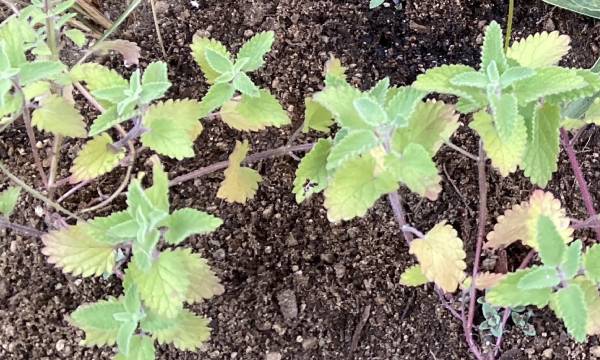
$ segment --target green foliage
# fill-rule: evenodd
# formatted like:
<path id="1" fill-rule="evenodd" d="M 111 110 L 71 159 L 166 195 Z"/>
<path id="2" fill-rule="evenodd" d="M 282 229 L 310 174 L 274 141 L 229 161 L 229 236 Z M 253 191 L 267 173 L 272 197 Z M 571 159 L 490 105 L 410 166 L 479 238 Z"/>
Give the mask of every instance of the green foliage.
<path id="1" fill-rule="evenodd" d="M 385 0 L 370 0 L 370 1 L 369 5 L 370 9 L 374 9 L 374 8 L 378 7 L 383 4 Z"/>
<path id="2" fill-rule="evenodd" d="M 7 218 L 11 216 L 19 200 L 21 192 L 21 188 L 17 187 L 10 187 L 0 193 L 0 215 Z"/>
<path id="3" fill-rule="evenodd" d="M 543 0 L 547 3 L 553 5 L 575 12 L 588 16 L 595 18 L 600 18 L 600 5 L 597 1 L 593 0 Z"/>

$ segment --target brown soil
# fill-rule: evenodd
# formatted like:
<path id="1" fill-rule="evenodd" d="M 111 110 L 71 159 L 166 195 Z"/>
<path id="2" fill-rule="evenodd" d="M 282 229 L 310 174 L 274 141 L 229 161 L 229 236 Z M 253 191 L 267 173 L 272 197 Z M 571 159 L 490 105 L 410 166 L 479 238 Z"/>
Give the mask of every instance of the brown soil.
<path id="1" fill-rule="evenodd" d="M 340 224 L 328 223 L 321 196 L 297 206 L 291 192 L 296 163 L 291 159 L 278 159 L 257 165 L 264 179 L 256 198 L 247 205 L 230 205 L 215 198 L 221 177 L 220 173 L 174 188 L 171 202 L 175 208 L 189 206 L 209 211 L 223 218 L 226 224 L 213 235 L 193 238 L 187 244 L 208 258 L 224 284 L 227 293 L 195 308 L 212 319 L 213 337 L 198 353 L 180 352 L 170 347 L 160 348 L 159 359 L 349 359 L 352 338 L 364 312 L 369 315 L 353 355 L 355 359 L 470 359 L 459 324 L 450 317 L 430 288 L 414 289 L 398 285 L 401 271 L 413 263 L 386 203 L 381 200 L 364 219 Z M 504 24 L 507 7 L 501 1 L 451 0 L 406 1 L 401 11 L 391 7 L 368 11 L 367 0 L 286 0 L 199 0 L 196 8 L 187 0 L 157 1 L 160 24 L 167 49 L 173 98 L 200 98 L 208 88 L 190 55 L 188 45 L 196 31 L 207 33 L 236 50 L 251 31 L 274 30 L 278 39 L 265 67 L 254 76 L 258 83 L 271 88 L 293 116 L 295 127 L 302 122 L 303 98 L 320 89 L 322 64 L 333 54 L 341 58 L 356 85 L 366 89 L 382 76 L 390 76 L 394 84 L 410 84 L 424 69 L 445 63 L 478 63 L 482 29 L 492 19 Z M 113 350 L 78 347 L 83 334 L 69 325 L 65 317 L 81 303 L 90 302 L 121 291 L 117 280 L 71 278 L 46 263 L 39 241 L 0 231 L 0 359 L 110 359 Z M 437 158 L 444 180 L 443 194 L 437 202 L 422 201 L 416 196 L 403 193 L 411 224 L 425 231 L 441 220 L 448 220 L 472 249 L 476 226 L 477 190 L 475 163 L 445 148 Z M 547 6 L 540 1 L 520 2 L 515 18 L 515 37 L 543 30 L 559 30 L 573 37 L 573 50 L 566 63 L 589 68 L 598 54 L 600 30 L 594 21 Z M 562 326 L 548 311 L 537 311 L 533 321 L 540 337 L 529 339 L 513 328 L 508 332 L 504 359 L 541 359 L 551 351 L 555 359 L 585 359 L 599 340 L 592 338 L 587 345 L 577 345 L 568 338 Z M 250 139 L 254 152 L 285 144 L 294 127 L 251 134 L 235 132 L 217 121 L 208 121 L 196 147 L 196 159 L 167 163 L 172 177 L 225 158 L 237 139 Z M 495 217 L 514 204 L 527 199 L 533 188 L 520 173 L 504 179 L 492 171 L 490 180 L 490 216 Z M 24 130 L 18 126 L 0 136 L 0 158 L 29 183 L 36 181 Z M 162 57 L 146 1 L 125 26 L 120 37 L 137 42 L 143 48 L 142 66 Z M 549 188 L 577 219 L 586 217 L 567 161 L 561 158 L 561 166 Z M 577 146 L 593 195 L 599 192 L 598 136 L 589 131 Z M 64 203 L 72 210 L 83 208 L 92 199 L 115 188 L 122 174 L 107 176 Z M 34 212 L 39 203 L 26 195 L 14 220 L 43 229 L 43 219 Z M 474 153 L 477 139 L 463 128 L 453 141 Z M 104 1 L 104 10 L 114 18 L 123 8 L 123 1 Z M 63 176 L 68 173 L 68 162 L 79 149 L 74 144 L 65 151 Z M 524 254 L 521 248 L 508 253 L 516 264 Z M 284 296 L 292 306 L 280 307 L 279 300 Z M 301 138 L 298 142 L 313 141 L 313 135 Z M 124 207 L 121 198 L 111 210 Z"/>

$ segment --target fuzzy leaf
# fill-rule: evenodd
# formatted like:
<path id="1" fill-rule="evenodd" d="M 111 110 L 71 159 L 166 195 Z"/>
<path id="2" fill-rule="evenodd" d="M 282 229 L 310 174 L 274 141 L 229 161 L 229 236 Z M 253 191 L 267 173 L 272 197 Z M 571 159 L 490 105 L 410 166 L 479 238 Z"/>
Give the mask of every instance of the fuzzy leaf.
<path id="1" fill-rule="evenodd" d="M 423 273 L 429 281 L 433 282 L 443 290 L 448 293 L 454 292 L 465 277 L 464 271 L 466 267 L 465 259 L 466 255 L 463 249 L 463 242 L 457 235 L 456 231 L 449 225 L 444 222 L 435 225 L 422 239 L 416 239 L 411 242 L 409 252 L 417 257 Z"/>
<path id="2" fill-rule="evenodd" d="M 566 246 L 561 235 L 557 230 L 552 219 L 547 216 L 543 215 L 539 217 L 537 225 L 537 241 L 539 249 L 539 255 L 544 265 L 548 266 L 555 267 L 562 263 L 564 253 L 566 249 Z"/>
<path id="3" fill-rule="evenodd" d="M 66 36 L 75 44 L 79 47 L 83 47 L 87 42 L 87 39 L 85 33 L 78 29 L 69 29 L 64 32 L 65 36 Z"/>
<path id="4" fill-rule="evenodd" d="M 231 84 L 227 83 L 219 83 L 211 86 L 206 94 L 202 99 L 200 103 L 201 107 L 200 117 L 205 117 L 209 115 L 217 109 L 222 107 L 232 98 L 235 93 L 235 88 Z"/>
<path id="5" fill-rule="evenodd" d="M 455 76 L 451 80 L 452 85 L 460 86 L 473 87 L 481 89 L 486 89 L 489 83 L 488 77 L 484 73 L 476 71 L 461 73 Z"/>
<path id="6" fill-rule="evenodd" d="M 388 122 L 388 118 L 387 114 L 381 105 L 375 101 L 375 100 L 365 96 L 356 99 L 353 103 L 354 107 L 363 121 L 368 124 L 372 126 L 378 126 L 384 124 Z"/>
<path id="7" fill-rule="evenodd" d="M 189 303 L 194 303 L 213 298 L 213 297 L 224 293 L 224 289 L 220 282 L 220 281 L 208 265 L 206 260 L 202 258 L 199 254 L 192 253 L 188 248 L 183 250 L 178 250 L 181 254 L 182 260 L 185 264 L 187 270 L 190 275 L 190 286 L 187 291 L 185 297 L 185 301 Z"/>
<path id="8" fill-rule="evenodd" d="M 32 125 L 36 126 L 38 129 L 50 132 L 56 135 L 60 135 L 69 137 L 82 138 L 86 137 L 87 133 L 85 127 L 85 123 L 80 113 L 75 109 L 74 105 L 69 102 L 63 97 L 53 95 L 41 101 L 41 107 L 35 110 L 32 115 Z"/>
<path id="9" fill-rule="evenodd" d="M 286 111 L 284 110 L 275 97 L 266 90 L 260 90 L 260 97 L 251 97 L 243 95 L 240 101 L 231 101 L 226 103 L 221 110 L 220 114 L 224 122 L 233 128 L 239 130 L 252 131 L 256 131 L 264 129 L 268 126 L 280 127 L 290 123 L 290 119 Z"/>
<path id="10" fill-rule="evenodd" d="M 234 65 L 231 60 L 229 56 L 225 55 L 218 51 L 212 50 L 210 47 L 205 50 L 205 57 L 210 67 L 215 71 L 220 74 L 231 73 L 234 69 Z"/>
<path id="11" fill-rule="evenodd" d="M 494 122 L 499 137 L 502 142 L 508 143 L 512 140 L 512 136 L 519 120 L 519 114 L 517 104 L 517 100 L 514 95 L 508 93 L 504 93 L 499 97 L 492 96 L 490 102 L 490 106 L 493 112 Z"/>
<path id="12" fill-rule="evenodd" d="M 194 59 L 200 67 L 208 83 L 211 84 L 220 76 L 220 73 L 213 69 L 206 58 L 206 49 L 210 49 L 230 59 L 231 55 L 224 45 L 215 40 L 203 37 L 197 37 L 195 36 L 191 45 L 190 45 Z"/>
<path id="13" fill-rule="evenodd" d="M 332 113 L 339 124 L 343 127 L 351 129 L 369 129 L 372 127 L 366 123 L 358 112 L 354 105 L 354 101 L 357 100 L 363 96 L 359 90 L 349 86 L 350 85 L 341 85 L 343 86 L 327 87 L 322 91 L 314 95 L 314 100 L 320 104 Z"/>
<path id="14" fill-rule="evenodd" d="M 330 170 L 337 168 L 346 162 L 366 153 L 380 144 L 380 140 L 376 136 L 371 130 L 351 130 L 338 142 L 331 148 L 327 161 L 327 169 Z"/>
<path id="15" fill-rule="evenodd" d="M 90 230 L 90 225 L 83 223 L 46 234 L 42 238 L 44 245 L 42 253 L 48 257 L 48 262 L 62 268 L 64 273 L 71 273 L 75 276 L 80 275 L 84 277 L 88 277 L 93 275 L 100 276 L 105 273 L 111 273 L 116 263 L 116 253 L 113 245 L 97 240 L 92 234 Z"/>
<path id="16" fill-rule="evenodd" d="M 299 164 L 295 174 L 293 193 L 296 195 L 296 201 L 300 203 L 315 193 L 319 193 L 327 187 L 328 183 L 327 161 L 332 145 L 331 140 L 320 139 L 311 151 L 304 156 Z"/>
<path id="17" fill-rule="evenodd" d="M 82 305 L 70 315 L 70 322 L 74 325 L 82 329 L 86 333 L 86 338 L 82 341 L 82 345 L 93 346 L 95 345 L 100 346 L 106 345 L 111 346 L 116 343 L 117 334 L 121 323 L 114 319 L 114 315 L 125 312 L 125 308 L 121 302 L 113 298 L 107 300 L 103 300 L 90 304 Z"/>
<path id="18" fill-rule="evenodd" d="M 583 259 L 583 263 L 585 270 L 586 277 L 596 283 L 600 283 L 600 244 L 595 244 L 589 248 L 584 255 Z"/>
<path id="19" fill-rule="evenodd" d="M 10 187 L 0 193 L 0 215 L 1 215 L 7 218 L 11 216 L 18 202 L 21 192 L 21 187 Z"/>
<path id="20" fill-rule="evenodd" d="M 555 293 L 552 298 L 553 308 L 557 316 L 562 319 L 570 335 L 578 342 L 584 342 L 586 339 L 588 309 L 584 293 L 580 286 L 572 282 L 568 287 L 562 289 Z"/>
<path id="21" fill-rule="evenodd" d="M 501 75 L 500 82 L 503 89 L 508 87 L 514 84 L 514 83 L 528 79 L 534 76 L 537 73 L 532 69 L 524 67 L 517 66 L 508 69 Z"/>
<path id="22" fill-rule="evenodd" d="M 328 217 L 330 221 L 334 222 L 342 220 L 349 220 L 358 216 L 364 216 L 369 208 L 384 194 L 394 191 L 398 188 L 398 184 L 391 175 L 385 173 L 381 174 L 377 174 L 377 162 L 375 158 L 369 155 L 368 155 L 345 162 L 336 172 L 325 191 L 325 206 L 328 210 Z"/>
<path id="23" fill-rule="evenodd" d="M 385 103 L 390 90 L 390 81 L 389 77 L 385 77 L 377 82 L 375 86 L 369 90 L 368 94 L 378 103 L 381 104 Z"/>
<path id="24" fill-rule="evenodd" d="M 588 310 L 588 315 L 587 322 L 586 331 L 588 335 L 596 335 L 600 334 L 600 295 L 598 291 L 598 287 L 592 282 L 584 277 L 578 277 L 572 281 L 573 283 L 578 284 L 584 293 L 584 297 Z"/>
<path id="25" fill-rule="evenodd" d="M 244 95 L 251 97 L 256 97 L 260 96 L 260 90 L 252 81 L 249 76 L 244 73 L 239 73 L 233 80 L 233 85 L 238 91 Z"/>
<path id="26" fill-rule="evenodd" d="M 521 289 L 518 285 L 523 277 L 532 271 L 528 269 L 526 270 L 519 270 L 513 273 L 509 273 L 506 277 L 486 293 L 486 301 L 495 306 L 512 307 L 534 305 L 541 308 L 547 305 L 550 299 L 552 292 L 552 288 L 537 289 L 527 290 Z"/>
<path id="27" fill-rule="evenodd" d="M 139 335 L 135 335 L 131 338 L 129 355 L 117 354 L 114 360 L 155 360 L 155 352 L 154 343 L 153 339 L 147 336 Z"/>
<path id="28" fill-rule="evenodd" d="M 74 161 L 71 171 L 71 175 L 70 182 L 75 183 L 87 180 L 92 180 L 113 170 L 125 156 L 125 151 L 115 152 L 109 146 L 114 141 L 106 132 L 87 142 Z"/>
<path id="29" fill-rule="evenodd" d="M 530 177 L 531 181 L 541 187 L 545 187 L 551 178 L 553 173 L 557 170 L 557 165 L 560 146 L 559 132 L 561 115 L 559 106 L 549 103 L 546 103 L 536 108 L 534 117 L 531 126 L 531 134 L 523 162 L 524 171 L 526 176 Z"/>
<path id="30" fill-rule="evenodd" d="M 275 37 L 274 31 L 268 31 L 266 32 L 260 32 L 254 36 L 242 46 L 238 53 L 237 57 L 238 59 L 247 58 L 248 62 L 241 68 L 242 71 L 247 72 L 255 71 L 264 65 L 264 56 L 271 50 Z"/>
<path id="31" fill-rule="evenodd" d="M 524 275 L 519 281 L 517 285 L 519 289 L 528 290 L 543 289 L 548 288 L 552 288 L 560 284 L 560 278 L 556 269 L 552 267 L 546 266 L 542 267 L 540 266 L 529 268 L 530 271 Z"/>
<path id="32" fill-rule="evenodd" d="M 303 132 L 307 132 L 311 129 L 322 132 L 326 133 L 330 133 L 330 128 L 334 123 L 333 119 L 333 115 L 324 107 L 309 97 L 305 99 L 305 120 L 304 125 Z"/>
<path id="33" fill-rule="evenodd" d="M 141 138 L 142 143 L 158 153 L 167 156 L 180 160 L 187 157 L 194 157 L 194 152 L 193 143 L 203 130 L 201 123 L 199 121 L 201 110 L 201 104 L 193 100 L 184 100 L 176 101 L 170 100 L 166 102 L 161 102 L 150 107 L 143 119 L 143 125 L 150 130 L 143 134 Z"/>
<path id="34" fill-rule="evenodd" d="M 332 55 L 325 65 L 325 84 L 327 87 L 340 85 L 344 86 L 348 85 L 346 81 L 346 67 L 342 66 L 341 61 L 337 58 Z"/>
<path id="35" fill-rule="evenodd" d="M 432 100 L 424 103 L 419 103 L 409 119 L 408 126 L 404 128 L 397 129 L 393 135 L 392 140 L 393 149 L 401 154 L 409 144 L 418 144 L 423 146 L 431 156 L 435 155 L 443 143 L 451 137 L 458 127 L 459 115 L 455 113 L 452 106 Z"/>
<path id="36" fill-rule="evenodd" d="M 83 64 L 77 65 L 70 72 L 71 77 L 74 81 L 85 82 L 89 91 L 93 92 L 99 90 L 122 87 L 128 87 L 128 82 L 124 78 L 115 71 L 104 66 L 94 63 L 87 63 Z"/>
<path id="37" fill-rule="evenodd" d="M 140 97 L 142 102 L 149 103 L 154 100 L 162 97 L 171 86 L 171 83 L 168 78 L 168 69 L 166 63 L 160 61 L 158 62 L 154 62 L 148 65 L 144 72 L 142 79 L 142 91 Z"/>
<path id="38" fill-rule="evenodd" d="M 485 272 L 478 274 L 475 281 L 475 285 L 478 290 L 486 290 L 492 288 L 505 278 L 506 278 L 506 274 Z"/>
<path id="39" fill-rule="evenodd" d="M 110 106 L 107 110 L 96 118 L 92 124 L 89 131 L 88 136 L 95 136 L 103 132 L 108 130 L 116 125 L 128 120 L 135 116 L 135 111 L 127 111 L 119 116 L 117 106 Z"/>
<path id="40" fill-rule="evenodd" d="M 581 253 L 582 248 L 582 244 L 581 240 L 576 240 L 570 244 L 565 252 L 563 261 L 560 267 L 563 272 L 566 279 L 571 279 L 576 276 L 581 267 L 582 260 Z"/>
<path id="41" fill-rule="evenodd" d="M 123 226 L 123 224 L 128 223 L 133 220 L 129 213 L 127 211 L 113 212 L 110 216 L 104 217 L 97 217 L 87 223 L 90 225 L 89 232 L 91 236 L 101 242 L 113 245 L 117 245 L 123 242 L 123 234 L 113 234 L 114 231 L 110 230 L 114 228 Z M 133 239 L 136 236 L 132 236 L 129 240 Z"/>
<path id="42" fill-rule="evenodd" d="M 157 157 L 152 158 L 153 166 L 152 174 L 153 176 L 152 186 L 144 191 L 146 195 L 152 204 L 157 208 L 166 213 L 168 213 L 170 208 L 168 183 L 169 183 L 168 175 Z"/>
<path id="43" fill-rule="evenodd" d="M 410 286 L 414 287 L 423 285 L 429 282 L 426 276 L 424 275 L 420 265 L 415 265 L 410 267 L 404 271 L 401 276 L 400 283 L 401 285 Z"/>
<path id="44" fill-rule="evenodd" d="M 175 319 L 161 317 L 154 313 L 150 312 L 146 318 L 140 323 L 143 330 L 152 334 L 152 338 L 156 340 L 160 344 L 166 344 L 173 343 L 178 349 L 192 351 L 200 347 L 210 336 L 209 320 L 199 317 L 187 310 L 182 310 Z"/>
<path id="45" fill-rule="evenodd" d="M 407 145 L 401 157 L 399 158 L 393 155 L 387 158 L 385 164 L 387 169 L 394 175 L 395 179 L 403 183 L 412 191 L 433 201 L 436 200 L 442 189 L 440 184 L 441 178 L 431 156 L 423 146 L 414 143 Z"/>
<path id="46" fill-rule="evenodd" d="M 245 158 L 249 150 L 249 145 L 247 139 L 242 143 L 236 140 L 236 146 L 229 158 L 229 165 L 225 172 L 225 177 L 218 191 L 217 196 L 218 197 L 232 203 L 235 202 L 244 204 L 249 199 L 253 198 L 258 188 L 258 185 L 262 178 L 258 172 L 249 168 L 241 167 L 241 163 Z"/>
<path id="47" fill-rule="evenodd" d="M 577 70 L 558 67 L 545 67 L 537 70 L 537 74 L 527 81 L 519 82 L 514 85 L 514 92 L 519 102 L 519 104 L 523 106 L 538 99 L 552 95 L 558 96 L 567 93 L 584 88 L 588 85 L 584 78 L 578 75 Z"/>
<path id="48" fill-rule="evenodd" d="M 53 79 L 57 76 L 61 74 L 64 69 L 65 71 L 65 65 L 58 61 L 38 61 L 34 62 L 30 62 L 23 64 L 20 68 L 19 81 L 21 85 L 28 85 L 40 80 L 48 80 Z"/>
<path id="49" fill-rule="evenodd" d="M 554 31 L 550 33 L 544 32 L 535 34 L 514 43 L 507 51 L 507 57 L 518 62 L 522 66 L 530 68 L 539 68 L 549 66 L 557 65 L 562 58 L 570 51 L 570 37 L 565 35 L 560 35 L 558 31 Z"/>
<path id="50" fill-rule="evenodd" d="M 493 20 L 486 29 L 482 49 L 482 54 L 481 69 L 487 69 L 491 62 L 495 62 L 500 73 L 502 73 L 506 70 L 507 62 L 503 47 L 504 43 L 501 26 Z"/>
<path id="51" fill-rule="evenodd" d="M 430 69 L 424 74 L 419 75 L 412 86 L 419 90 L 427 92 L 436 92 L 442 94 L 449 94 L 458 96 L 469 101 L 475 110 L 481 108 L 486 104 L 485 95 L 483 91 L 465 86 L 459 86 L 452 84 L 452 79 L 456 76 L 463 73 L 469 73 L 475 71 L 473 68 L 463 65 L 442 65 L 442 66 Z"/>
<path id="52" fill-rule="evenodd" d="M 177 245 L 188 237 L 195 234 L 206 234 L 216 230 L 224 222 L 218 218 L 208 214 L 194 209 L 187 208 L 178 210 L 169 216 L 166 223 L 168 230 L 165 234 L 165 240 L 170 244 Z"/>
<path id="53" fill-rule="evenodd" d="M 412 87 L 401 87 L 391 99 L 386 103 L 386 110 L 391 123 L 397 127 L 403 127 L 408 126 L 411 116 L 416 110 L 417 107 L 425 95 L 425 93 Z"/>
<path id="54" fill-rule="evenodd" d="M 492 163 L 498 170 L 502 176 L 507 176 L 516 170 L 522 159 L 526 149 L 527 135 L 527 130 L 523 118 L 519 115 L 516 121 L 512 135 L 509 141 L 503 142 L 493 122 L 492 116 L 485 112 L 481 111 L 474 114 L 473 120 L 469 126 L 476 131 L 483 140 L 484 148 L 486 152 L 492 161 Z"/>

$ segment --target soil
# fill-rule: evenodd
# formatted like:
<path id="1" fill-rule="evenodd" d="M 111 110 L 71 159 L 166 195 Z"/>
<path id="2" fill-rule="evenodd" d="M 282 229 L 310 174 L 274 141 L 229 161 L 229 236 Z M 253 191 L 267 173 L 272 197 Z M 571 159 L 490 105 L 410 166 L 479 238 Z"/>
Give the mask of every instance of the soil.
<path id="1" fill-rule="evenodd" d="M 282 158 L 257 164 L 264 179 L 254 200 L 245 205 L 230 205 L 215 197 L 222 175 L 217 174 L 175 187 L 171 195 L 173 208 L 193 207 L 211 212 L 225 220 L 222 228 L 210 236 L 194 237 L 186 243 L 208 259 L 226 288 L 225 294 L 193 308 L 212 319 L 213 336 L 197 353 L 176 351 L 173 347 L 160 347 L 159 359 L 447 359 L 470 359 L 460 326 L 446 311 L 431 288 L 410 289 L 399 285 L 400 273 L 414 262 L 383 199 L 363 219 L 337 224 L 328 223 L 320 195 L 299 206 L 291 193 L 296 161 Z M 449 0 L 405 1 L 400 8 L 389 6 L 370 11 L 366 0 L 219 0 L 173 0 L 157 1 L 158 17 L 168 56 L 173 98 L 200 98 L 208 89 L 187 47 L 198 30 L 222 41 L 235 51 L 250 34 L 263 30 L 275 30 L 278 39 L 265 67 L 253 77 L 261 85 L 271 88 L 293 117 L 294 126 L 248 134 L 231 130 L 217 120 L 205 121 L 205 131 L 196 144 L 197 158 L 180 162 L 165 161 L 172 177 L 226 158 L 236 140 L 249 139 L 255 152 L 283 145 L 302 120 L 303 99 L 321 87 L 323 63 L 333 54 L 342 59 L 356 85 L 368 89 L 379 77 L 390 76 L 393 84 L 409 84 L 426 68 L 449 63 L 478 64 L 483 29 L 491 19 L 505 24 L 506 5 L 501 1 Z M 78 345 L 84 334 L 69 325 L 66 318 L 80 303 L 92 302 L 120 291 L 118 280 L 72 278 L 46 263 L 39 240 L 0 231 L 0 359 L 110 359 L 113 349 L 84 348 Z M 477 183 L 475 163 L 444 148 L 436 158 L 444 178 L 442 196 L 434 203 L 403 192 L 410 223 L 425 231 L 441 220 L 449 220 L 471 250 L 476 229 Z M 599 54 L 600 27 L 592 20 L 548 6 L 540 1 L 517 2 L 514 38 L 542 30 L 557 30 L 572 36 L 573 49 L 565 64 L 589 68 Z M 512 327 L 507 331 L 503 359 L 589 359 L 599 349 L 597 337 L 580 346 L 569 339 L 561 323 L 546 311 L 536 311 L 533 321 L 539 337 L 527 337 Z M 521 172 L 504 179 L 488 167 L 490 221 L 512 205 L 527 199 L 533 189 Z M 146 1 L 127 22 L 119 37 L 137 42 L 143 50 L 142 67 L 162 57 L 149 6 Z M 0 135 L 0 158 L 31 185 L 37 182 L 24 129 L 17 126 Z M 567 161 L 561 157 L 560 168 L 547 189 L 559 197 L 571 216 L 581 219 L 586 215 Z M 576 146 L 593 194 L 599 193 L 598 134 L 589 129 Z M 100 193 L 111 193 L 123 174 L 117 172 L 87 187 L 63 204 L 71 210 L 83 209 Z M 13 221 L 44 229 L 38 202 L 25 194 Z M 476 152 L 477 138 L 464 126 L 452 141 L 472 152 Z M 124 8 L 123 1 L 104 0 L 101 9 L 114 20 Z M 63 152 L 63 177 L 80 144 L 69 144 Z M 526 252 L 517 246 L 509 251 L 510 266 L 517 265 Z M 122 197 L 98 216 L 125 207 Z M 120 66 L 118 57 L 105 58 L 125 74 L 133 71 Z M 316 133 L 301 137 L 298 142 L 314 141 Z M 49 142 L 39 134 L 43 151 L 49 150 Z M 493 268 L 494 255 L 487 255 L 486 263 Z M 362 318 L 367 319 L 361 332 L 355 336 Z M 357 341 L 355 352 L 350 353 L 354 335 Z M 149 168 L 140 160 L 138 170 Z M 583 231 L 580 237 L 587 241 L 589 234 Z"/>

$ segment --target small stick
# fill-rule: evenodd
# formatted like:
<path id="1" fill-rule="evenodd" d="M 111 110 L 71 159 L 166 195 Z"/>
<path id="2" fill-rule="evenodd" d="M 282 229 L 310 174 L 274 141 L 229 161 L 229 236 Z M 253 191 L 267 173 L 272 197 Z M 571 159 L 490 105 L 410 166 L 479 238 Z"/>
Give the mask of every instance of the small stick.
<path id="1" fill-rule="evenodd" d="M 369 318 L 371 309 L 371 304 L 367 304 L 363 310 L 361 318 L 355 329 L 355 331 L 352 337 L 352 339 L 350 351 L 350 356 L 354 357 L 353 356 L 354 352 L 355 352 L 358 345 L 359 339 L 360 341 L 360 336 Z"/>
<path id="2" fill-rule="evenodd" d="M 165 60 L 167 59 L 167 54 L 164 45 L 163 37 L 162 36 L 159 25 L 156 11 L 155 7 L 155 3 L 154 0 L 150 0 L 151 9 L 156 32 L 157 34 L 159 44 Z"/>
<path id="3" fill-rule="evenodd" d="M 479 161 L 479 158 L 476 156 L 470 153 L 458 146 L 454 144 L 449 141 L 446 141 L 444 144 L 453 150 L 454 150 L 467 157 L 475 161 Z"/>
<path id="4" fill-rule="evenodd" d="M 406 220 L 406 216 L 404 210 L 402 206 L 400 197 L 397 192 L 393 192 L 388 194 L 388 201 L 392 209 L 396 220 L 401 230 L 406 243 L 410 248 L 410 244 L 413 239 L 413 235 L 411 232 L 405 231 L 404 227 L 407 226 Z"/>
<path id="5" fill-rule="evenodd" d="M 38 238 L 45 234 L 44 233 L 33 228 L 23 225 L 11 223 L 7 218 L 0 216 L 0 228 L 7 228 L 25 235 L 34 237 Z"/>

